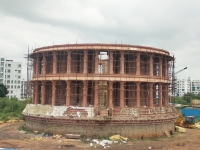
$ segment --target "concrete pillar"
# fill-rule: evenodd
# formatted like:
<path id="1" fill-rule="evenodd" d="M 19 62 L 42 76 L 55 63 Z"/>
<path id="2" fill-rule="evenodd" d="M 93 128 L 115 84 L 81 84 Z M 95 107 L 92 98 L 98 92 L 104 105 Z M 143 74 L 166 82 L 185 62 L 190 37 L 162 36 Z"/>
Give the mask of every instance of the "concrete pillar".
<path id="1" fill-rule="evenodd" d="M 38 75 L 39 73 L 39 55 L 36 55 L 36 68 L 35 75 Z"/>
<path id="2" fill-rule="evenodd" d="M 123 51 L 119 54 L 121 54 L 120 61 L 120 74 L 124 74 L 124 52 Z"/>
<path id="3" fill-rule="evenodd" d="M 110 108 L 108 109 L 113 108 L 113 82 L 111 80 L 109 83 L 109 105 L 107 106 Z"/>
<path id="4" fill-rule="evenodd" d="M 68 52 L 67 63 L 67 73 L 70 74 L 71 72 L 71 51 L 66 51 Z"/>
<path id="5" fill-rule="evenodd" d="M 165 86 L 165 98 L 164 102 L 165 104 L 163 105 L 168 106 L 169 104 L 169 100 L 168 93 L 169 95 L 168 90 L 168 84 L 163 85 Z"/>
<path id="6" fill-rule="evenodd" d="M 124 83 L 126 82 L 122 81 L 120 83 L 120 108 L 124 108 Z"/>
<path id="7" fill-rule="evenodd" d="M 35 83 L 35 97 L 34 104 L 38 104 L 39 100 L 39 96 L 38 89 L 39 91 L 38 85 L 38 81 L 33 82 Z"/>
<path id="8" fill-rule="evenodd" d="M 149 83 L 149 87 L 150 85 L 149 90 L 149 96 L 150 100 L 149 107 L 153 107 L 153 83 Z"/>
<path id="9" fill-rule="evenodd" d="M 98 68 L 98 64 L 99 60 L 98 55 L 99 55 L 99 51 L 95 51 L 95 74 L 98 74 L 99 73 Z"/>
<path id="10" fill-rule="evenodd" d="M 162 56 L 160 56 L 159 59 L 159 75 L 161 79 L 162 77 Z"/>
<path id="11" fill-rule="evenodd" d="M 152 54 L 150 55 L 149 64 L 150 70 L 149 71 L 149 75 L 152 76 L 153 76 L 153 55 Z"/>
<path id="12" fill-rule="evenodd" d="M 83 73 L 86 74 L 88 73 L 88 51 L 86 50 L 84 50 L 84 68 Z"/>
<path id="13" fill-rule="evenodd" d="M 57 72 L 57 52 L 53 52 L 53 74 L 56 74 Z"/>
<path id="14" fill-rule="evenodd" d="M 86 107 L 87 107 L 87 95 L 88 91 L 87 93 L 88 89 L 88 86 L 87 81 L 83 81 L 83 105 L 81 106 Z"/>
<path id="15" fill-rule="evenodd" d="M 140 75 L 140 53 L 138 51 L 137 55 L 136 66 L 137 67 L 136 70 L 136 75 Z"/>
<path id="16" fill-rule="evenodd" d="M 112 74 L 113 74 L 113 51 L 109 51 L 109 61 L 110 59 L 109 64 L 109 73 Z"/>
<path id="17" fill-rule="evenodd" d="M 95 83 L 95 89 L 94 93 L 95 91 L 94 96 L 94 106 L 95 108 L 98 107 L 98 102 L 99 104 L 98 100 L 99 102 L 99 95 L 98 97 L 99 92 L 98 94 L 99 89 L 98 86 L 98 81 L 94 81 Z"/>
<path id="18" fill-rule="evenodd" d="M 67 80 L 66 83 L 67 84 L 66 89 L 66 106 L 70 106 L 70 89 L 71 91 L 70 85 L 71 81 Z"/>
<path id="19" fill-rule="evenodd" d="M 55 106 L 56 92 L 56 81 L 52 81 L 52 106 Z"/>
<path id="20" fill-rule="evenodd" d="M 162 83 L 159 83 L 159 107 L 162 107 L 163 106 L 162 101 Z"/>
<path id="21" fill-rule="evenodd" d="M 44 105 L 45 104 L 46 94 L 46 82 L 44 81 L 42 81 L 42 95 L 41 104 Z"/>
<path id="22" fill-rule="evenodd" d="M 140 82 L 138 82 L 136 83 L 137 87 L 137 94 L 136 103 L 136 107 L 140 107 Z"/>
<path id="23" fill-rule="evenodd" d="M 42 70 L 42 74 L 45 75 L 46 73 L 46 55 L 47 54 L 43 53 L 43 58 L 42 62 L 43 62 Z"/>

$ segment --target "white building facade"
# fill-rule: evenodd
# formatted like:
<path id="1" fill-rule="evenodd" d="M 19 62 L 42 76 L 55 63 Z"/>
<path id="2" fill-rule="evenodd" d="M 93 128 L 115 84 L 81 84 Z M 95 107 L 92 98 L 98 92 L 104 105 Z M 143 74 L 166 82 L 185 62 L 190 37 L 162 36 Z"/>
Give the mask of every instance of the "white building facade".
<path id="1" fill-rule="evenodd" d="M 194 95 L 199 95 L 200 93 L 200 80 L 192 80 L 191 85 L 191 93 L 196 94 Z"/>
<path id="2" fill-rule="evenodd" d="M 12 60 L 7 60 L 4 58 L 0 58 L 0 83 L 3 83 L 7 87 L 9 94 L 8 92 L 7 97 L 12 98 L 12 97 L 16 97 L 20 100 L 25 98 L 22 98 L 22 92 L 21 94 L 22 88 L 22 83 L 23 85 L 22 76 L 22 63 L 20 62 L 15 62 Z"/>
<path id="3" fill-rule="evenodd" d="M 185 94 L 188 93 L 192 93 L 196 95 L 199 95 L 200 93 L 200 80 L 190 80 L 190 78 L 186 79 L 177 79 L 175 83 L 175 95 L 181 97 Z"/>

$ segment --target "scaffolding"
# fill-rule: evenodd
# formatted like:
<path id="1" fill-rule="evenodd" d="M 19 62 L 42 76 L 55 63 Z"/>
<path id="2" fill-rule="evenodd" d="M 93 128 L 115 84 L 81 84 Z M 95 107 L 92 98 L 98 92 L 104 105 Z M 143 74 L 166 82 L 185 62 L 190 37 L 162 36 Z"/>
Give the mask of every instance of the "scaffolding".
<path id="1" fill-rule="evenodd" d="M 28 55 L 27 53 L 24 58 L 27 60 L 27 77 L 26 88 L 26 92 L 25 90 L 26 94 L 25 94 L 26 96 L 24 97 L 28 98 L 32 98 L 33 90 L 32 82 L 31 81 L 33 77 L 34 70 L 33 69 L 33 64 L 36 62 L 33 62 L 33 58 L 30 57 L 30 55 L 32 52 L 32 51 L 31 49 L 30 51 L 28 47 Z"/>
<path id="2" fill-rule="evenodd" d="M 55 105 L 66 105 L 67 94 L 66 93 L 67 85 L 66 81 L 70 80 L 70 105 L 78 106 L 82 106 L 84 102 L 84 97 L 86 94 L 86 100 L 87 106 L 94 106 L 95 96 L 95 85 L 96 77 L 98 80 L 98 91 L 99 107 L 108 107 L 109 95 L 109 90 L 112 89 L 113 102 L 113 107 L 120 107 L 120 91 L 124 89 L 124 107 L 135 107 L 137 103 L 137 87 L 136 82 L 140 82 L 140 106 L 150 106 L 150 96 L 153 96 L 153 104 L 158 106 L 159 98 L 159 89 L 160 83 L 169 85 L 168 79 L 169 80 L 173 81 L 174 58 L 168 55 L 145 51 L 140 52 L 136 51 L 126 50 L 121 51 L 120 49 L 113 50 L 109 50 L 83 49 L 72 48 L 74 49 L 65 48 L 64 50 L 60 50 L 56 49 L 43 52 L 34 51 L 30 52 L 28 49 L 27 64 L 27 96 L 31 97 L 33 84 L 35 86 L 37 81 L 38 87 L 35 92 L 34 98 L 38 97 L 38 103 L 42 102 L 41 97 L 45 97 L 44 104 L 51 104 L 52 96 L 52 81 L 54 77 L 58 77 L 55 82 L 56 96 Z M 173 95 L 173 86 L 169 86 L 169 89 L 163 86 L 162 87 L 162 96 L 167 98 L 166 91 L 170 91 Z M 147 81 L 138 81 L 138 78 L 143 78 Z M 151 85 L 154 93 L 151 95 L 150 94 Z M 42 88 L 46 89 L 45 92 L 42 96 Z M 108 88 L 111 80 L 112 82 L 111 89 Z M 126 81 L 121 86 L 122 79 Z M 87 88 L 86 93 L 84 93 L 84 88 Z M 164 103 L 164 97 L 162 102 Z"/>
<path id="3" fill-rule="evenodd" d="M 77 133 L 87 135 L 88 131 L 92 131 L 91 135 L 97 134 L 102 135 L 102 128 L 106 135 L 115 133 L 122 134 L 119 132 L 135 135 L 141 138 L 145 135 L 151 137 L 159 134 L 162 135 L 164 131 L 174 132 L 174 119 L 176 115 L 175 108 L 168 105 L 171 100 L 170 96 L 174 95 L 174 57 L 166 51 L 149 47 L 136 46 L 132 45 L 114 44 L 70 44 L 66 45 L 56 45 L 38 48 L 31 52 L 28 51 L 27 76 L 27 84 L 31 90 L 26 92 L 32 95 L 32 103 L 42 105 L 28 105 L 24 114 L 27 122 L 27 126 L 35 130 L 35 127 L 41 127 L 41 130 L 47 130 L 53 133 L 58 131 L 63 133 L 68 132 Z M 43 116 L 35 110 L 42 111 Z M 123 131 L 124 127 L 126 127 L 127 131 Z M 115 131 L 118 126 L 120 130 Z M 55 112 L 59 111 L 59 115 Z M 55 113 L 57 114 L 52 116 Z"/>

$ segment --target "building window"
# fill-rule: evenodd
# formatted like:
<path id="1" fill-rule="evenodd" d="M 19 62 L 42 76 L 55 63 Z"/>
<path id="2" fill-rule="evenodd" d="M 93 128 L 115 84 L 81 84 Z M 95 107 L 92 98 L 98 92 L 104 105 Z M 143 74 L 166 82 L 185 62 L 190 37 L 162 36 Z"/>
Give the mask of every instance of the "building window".
<path id="1" fill-rule="evenodd" d="M 0 78 L 3 78 L 3 73 L 0 73 Z"/>
<path id="2" fill-rule="evenodd" d="M 8 64 L 8 67 L 11 67 L 11 64 Z"/>
<path id="3" fill-rule="evenodd" d="M 21 70 L 18 70 L 18 73 L 21 73 Z"/>
<path id="4" fill-rule="evenodd" d="M 21 68 L 21 64 L 18 64 L 18 68 Z"/>
<path id="5" fill-rule="evenodd" d="M 4 61 L 4 58 L 1 58 L 1 61 Z"/>
<path id="6" fill-rule="evenodd" d="M 3 83 L 3 79 L 0 79 L 0 83 Z"/>
<path id="7" fill-rule="evenodd" d="M 18 81 L 18 84 L 20 84 L 20 81 Z"/>
<path id="8" fill-rule="evenodd" d="M 11 91 L 11 95 L 13 93 L 12 89 Z"/>
<path id="9" fill-rule="evenodd" d="M 1 66 L 4 66 L 4 62 L 1 62 Z"/>
<path id="10" fill-rule="evenodd" d="M 9 69 L 6 71 L 9 73 L 11 73 L 11 70 Z"/>
<path id="11" fill-rule="evenodd" d="M 7 83 L 10 83 L 10 80 L 7 80 Z"/>
<path id="12" fill-rule="evenodd" d="M 22 78 L 20 77 L 22 76 L 18 76 L 18 79 Z"/>
<path id="13" fill-rule="evenodd" d="M 10 75 L 7 75 L 7 78 L 10 79 Z"/>
<path id="14" fill-rule="evenodd" d="M 11 85 L 11 89 L 13 89 L 13 85 Z"/>
<path id="15" fill-rule="evenodd" d="M 18 89 L 20 89 L 20 86 L 17 86 Z"/>

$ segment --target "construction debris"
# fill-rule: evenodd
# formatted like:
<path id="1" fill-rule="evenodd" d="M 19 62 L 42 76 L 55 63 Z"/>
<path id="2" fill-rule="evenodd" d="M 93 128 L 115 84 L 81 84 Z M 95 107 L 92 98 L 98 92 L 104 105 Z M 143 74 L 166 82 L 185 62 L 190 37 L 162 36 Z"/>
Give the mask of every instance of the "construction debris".
<path id="1" fill-rule="evenodd" d="M 32 141 L 48 141 L 44 138 L 40 137 L 34 137 L 36 138 L 31 138 L 28 140 L 29 142 Z"/>
<path id="2" fill-rule="evenodd" d="M 114 135 L 109 137 L 111 139 L 109 140 L 115 141 L 119 141 L 119 140 L 123 141 L 127 141 L 129 139 L 119 135 Z"/>
<path id="3" fill-rule="evenodd" d="M 106 144 L 112 144 L 113 142 L 114 141 L 106 140 L 102 140 L 100 141 L 96 139 L 93 139 L 92 142 L 94 142 L 89 144 L 91 148 L 93 145 L 95 149 L 97 146 L 98 145 L 100 145 L 105 148 L 107 148 L 111 147 Z M 94 143 L 97 145 L 92 144 Z"/>
<path id="4" fill-rule="evenodd" d="M 77 134 L 65 134 L 65 138 L 72 139 L 80 139 L 81 137 L 81 135 Z"/>
<path id="5" fill-rule="evenodd" d="M 62 135 L 56 134 L 54 136 L 53 134 L 53 139 L 61 139 L 62 137 Z"/>
<path id="6" fill-rule="evenodd" d="M 39 131 L 34 131 L 35 134 L 39 133 L 37 132 Z"/>
<path id="7" fill-rule="evenodd" d="M 109 148 L 110 146 L 109 145 L 114 143 L 115 144 L 119 142 L 120 141 L 123 143 L 127 143 L 128 138 L 123 137 L 119 135 L 114 135 L 110 137 L 109 136 L 110 140 L 105 139 L 103 140 L 93 139 L 91 143 L 89 143 L 90 147 L 94 147 L 95 148 L 99 145 L 105 148 Z"/>
<path id="8" fill-rule="evenodd" d="M 199 129 L 200 127 L 200 122 L 196 123 L 195 122 L 195 127 Z"/>
<path id="9" fill-rule="evenodd" d="M 176 130 L 181 133 L 185 133 L 186 131 L 186 129 L 182 127 L 176 126 L 175 125 Z"/>

